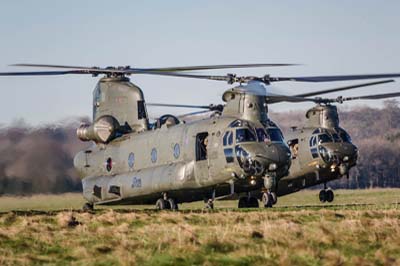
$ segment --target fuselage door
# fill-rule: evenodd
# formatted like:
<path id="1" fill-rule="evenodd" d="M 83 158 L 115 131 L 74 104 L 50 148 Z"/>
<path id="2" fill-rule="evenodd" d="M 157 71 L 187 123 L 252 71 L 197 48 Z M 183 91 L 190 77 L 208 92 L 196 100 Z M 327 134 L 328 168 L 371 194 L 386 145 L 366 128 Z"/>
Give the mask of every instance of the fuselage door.
<path id="1" fill-rule="evenodd" d="M 195 148 L 195 160 L 196 158 L 195 167 L 195 171 L 196 179 L 201 182 L 207 181 L 209 178 L 209 160 L 208 151 L 209 139 L 208 132 L 201 132 L 196 135 Z"/>

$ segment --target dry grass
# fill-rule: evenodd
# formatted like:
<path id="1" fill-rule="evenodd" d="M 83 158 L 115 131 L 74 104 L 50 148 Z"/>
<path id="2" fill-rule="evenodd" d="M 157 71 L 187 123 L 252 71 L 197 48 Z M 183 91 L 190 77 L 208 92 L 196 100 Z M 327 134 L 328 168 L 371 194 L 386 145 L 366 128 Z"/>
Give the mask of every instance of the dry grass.
<path id="1" fill-rule="evenodd" d="M 282 208 L 238 211 L 234 209 L 222 209 L 212 212 L 205 212 L 199 209 L 176 212 L 158 212 L 147 210 L 127 210 L 101 209 L 92 214 L 69 210 L 42 213 L 20 212 L 6 212 L 0 215 L 0 265 L 153 265 L 400 265 L 400 205 L 392 204 L 400 190 L 381 190 L 379 194 L 388 199 L 385 203 L 381 198 L 378 205 L 293 208 Z M 356 192 L 348 192 L 354 198 L 364 198 L 364 202 L 373 202 L 369 193 L 362 191 Z M 312 198 L 308 191 L 293 197 Z M 370 191 L 374 197 L 377 191 Z"/>

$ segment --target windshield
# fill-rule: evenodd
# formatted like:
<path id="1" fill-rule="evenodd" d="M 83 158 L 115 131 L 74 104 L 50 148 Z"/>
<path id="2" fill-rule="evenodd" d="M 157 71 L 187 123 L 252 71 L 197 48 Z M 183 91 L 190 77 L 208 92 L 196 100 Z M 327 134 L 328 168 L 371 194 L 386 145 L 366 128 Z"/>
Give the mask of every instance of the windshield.
<path id="1" fill-rule="evenodd" d="M 236 130 L 236 143 L 247 142 L 255 141 L 257 140 L 255 135 L 250 129 L 246 128 L 241 128 Z"/>
<path id="2" fill-rule="evenodd" d="M 332 133 L 332 136 L 335 142 L 341 142 L 341 139 L 338 134 L 334 133 Z"/>
<path id="3" fill-rule="evenodd" d="M 350 136 L 347 132 L 342 129 L 340 131 L 339 129 L 339 133 L 338 131 L 340 138 L 344 141 L 342 142 L 346 142 L 351 143 L 352 141 Z"/>
<path id="4" fill-rule="evenodd" d="M 280 130 L 281 129 L 275 128 L 267 128 L 267 132 L 271 140 L 272 141 L 283 142 L 283 136 Z"/>
<path id="5" fill-rule="evenodd" d="M 256 129 L 257 137 L 259 142 L 267 142 L 271 141 L 270 138 L 266 132 L 263 128 L 258 128 Z"/>
<path id="6" fill-rule="evenodd" d="M 331 136 L 327 134 L 320 134 L 318 137 L 319 140 L 318 143 L 319 144 L 330 142 L 333 142 L 333 140 Z"/>

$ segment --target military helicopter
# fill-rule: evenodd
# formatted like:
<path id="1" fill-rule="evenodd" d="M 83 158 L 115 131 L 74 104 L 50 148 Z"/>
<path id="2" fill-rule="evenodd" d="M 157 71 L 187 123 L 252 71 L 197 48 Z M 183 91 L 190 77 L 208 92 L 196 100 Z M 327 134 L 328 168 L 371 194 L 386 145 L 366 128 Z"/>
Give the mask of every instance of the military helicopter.
<path id="1" fill-rule="evenodd" d="M 245 77 L 235 80 L 242 83 L 246 82 L 247 94 L 253 94 L 266 109 L 256 111 L 261 112 L 267 117 L 267 105 L 284 101 L 291 102 L 301 102 L 310 101 L 318 104 L 306 113 L 309 123 L 306 127 L 299 130 L 294 129 L 289 139 L 289 144 L 293 155 L 292 159 L 294 163 L 290 168 L 290 174 L 278 181 L 275 188 L 266 189 L 252 179 L 250 183 L 235 181 L 235 193 L 239 194 L 245 192 L 248 196 L 239 198 L 238 207 L 259 207 L 256 199 L 261 198 L 264 207 L 270 207 L 277 202 L 277 196 L 285 195 L 318 184 L 325 183 L 325 189 L 320 192 L 320 201 L 333 201 L 333 190 L 326 190 L 326 182 L 347 175 L 350 168 L 355 165 L 357 157 L 357 148 L 353 145 L 347 132 L 339 127 L 339 120 L 336 107 L 330 104 L 336 102 L 342 103 L 344 101 L 362 99 L 379 99 L 399 96 L 399 93 L 393 93 L 344 98 L 340 97 L 334 99 L 312 98 L 307 97 L 328 93 L 393 82 L 393 80 L 386 80 L 353 85 L 290 96 L 272 94 L 267 92 L 266 88 L 262 89 L 264 85 L 281 79 L 265 77 L 261 78 Z M 388 77 L 397 77 L 399 74 L 384 74 L 382 75 L 363 75 L 341 76 L 310 77 L 294 78 L 294 80 L 307 81 L 330 81 Z M 174 107 L 190 107 L 214 110 L 216 105 L 203 106 L 171 104 L 153 104 L 156 105 Z M 281 134 L 275 123 L 268 119 L 264 124 L 267 133 L 273 129 Z M 312 149 L 298 142 L 312 141 Z M 266 138 L 269 143 L 273 134 L 267 134 Z M 262 194 L 251 192 L 255 189 L 259 189 Z M 222 80 L 222 77 L 210 77 L 210 79 Z M 223 110 L 223 106 L 219 106 L 219 110 Z M 235 90 L 241 90 L 239 85 Z M 225 186 L 219 186 L 220 191 Z M 227 79 L 231 82 L 228 78 L 236 76 L 230 75 Z M 336 132 L 332 136 L 330 131 Z"/>
<path id="2" fill-rule="evenodd" d="M 346 176 L 349 177 L 349 170 L 356 165 L 358 154 L 358 149 L 352 142 L 350 135 L 339 125 L 339 117 L 336 106 L 332 103 L 342 103 L 346 101 L 357 100 L 368 100 L 381 99 L 400 96 L 400 92 L 351 97 L 323 98 L 310 99 L 317 104 L 317 105 L 307 111 L 306 116 L 307 120 L 305 125 L 301 127 L 292 127 L 292 132 L 286 135 L 287 142 L 292 152 L 292 164 L 290 168 L 290 174 L 279 181 L 277 191 L 277 196 L 282 196 L 319 184 L 324 184 L 324 189 L 320 191 L 319 198 L 321 202 L 332 202 L 334 199 L 334 194 L 332 190 L 327 188 L 327 182 Z M 342 90 L 393 82 L 393 80 L 388 80 L 377 82 L 361 84 L 339 89 Z"/>
<path id="3" fill-rule="evenodd" d="M 266 188 L 270 190 L 275 187 L 276 179 L 286 175 L 290 164 L 290 151 L 283 141 L 266 145 L 259 137 L 267 134 L 261 121 L 266 121 L 265 113 L 254 110 L 246 101 L 253 99 L 251 95 L 244 97 L 251 88 L 241 87 L 239 91 L 229 90 L 225 93 L 226 106 L 221 114 L 204 119 L 184 123 L 173 115 L 164 115 L 153 124 L 149 123 L 143 92 L 139 87 L 130 82 L 127 76 L 135 74 L 172 75 L 177 71 L 229 68 L 285 66 L 290 64 L 262 64 L 228 65 L 160 68 L 147 69 L 124 67 L 108 68 L 30 64 L 18 64 L 17 66 L 58 68 L 65 69 L 60 71 L 8 72 L 0 73 L 1 76 L 24 76 L 80 74 L 105 75 L 99 81 L 93 92 L 93 123 L 79 126 L 77 136 L 83 141 L 93 141 L 94 145 L 76 155 L 74 159 L 74 164 L 82 178 L 83 195 L 88 202 L 84 206 L 84 210 L 92 210 L 95 204 L 143 204 L 156 203 L 157 209 L 178 209 L 178 203 L 207 199 L 207 206 L 212 208 L 214 199 L 219 196 L 216 189 L 222 184 L 227 184 L 233 192 L 233 179 L 264 179 Z M 263 103 L 255 102 L 257 108 L 262 107 Z M 240 154 L 240 159 L 234 160 L 235 155 Z M 253 129 L 258 129 L 258 135 L 254 134 Z M 241 144 L 234 150 L 232 145 Z"/>
<path id="4" fill-rule="evenodd" d="M 177 209 L 177 203 L 193 201 L 209 197 L 208 206 L 212 208 L 214 199 L 231 195 L 236 191 L 250 191 L 249 185 L 263 184 L 265 198 L 269 201 L 275 193 L 280 177 L 287 175 L 290 164 L 290 152 L 282 140 L 273 141 L 271 135 L 265 129 L 278 127 L 267 118 L 267 100 L 297 102 L 306 98 L 291 96 L 267 94 L 267 87 L 271 82 L 284 81 L 294 81 L 317 82 L 376 78 L 399 77 L 400 74 L 385 74 L 338 76 L 294 77 L 238 77 L 232 74 L 224 76 L 213 76 L 182 73 L 182 71 L 247 67 L 286 66 L 291 64 L 260 64 L 154 68 L 109 67 L 105 68 L 93 67 L 29 64 L 19 64 L 16 66 L 58 68 L 65 69 L 60 71 L 8 72 L 0 73 L 3 76 L 89 74 L 94 76 L 103 75 L 93 93 L 93 124 L 81 126 L 76 132 L 81 140 L 95 142 L 93 146 L 77 154 L 74 160 L 74 165 L 82 177 L 83 195 L 88 200 L 83 209 L 92 209 L 95 204 L 144 204 L 156 202 L 157 209 Z M 171 115 L 161 116 L 154 125 L 150 125 L 143 93 L 139 87 L 130 82 L 127 76 L 134 74 L 147 74 L 228 81 L 229 85 L 239 81 L 240 85 L 226 91 L 223 98 L 226 103 L 221 112 L 201 120 L 194 119 L 190 122 L 183 123 L 176 117 Z M 250 196 L 239 201 L 244 206 L 259 206 L 256 198 Z M 190 121 L 191 114 L 185 118 Z"/>

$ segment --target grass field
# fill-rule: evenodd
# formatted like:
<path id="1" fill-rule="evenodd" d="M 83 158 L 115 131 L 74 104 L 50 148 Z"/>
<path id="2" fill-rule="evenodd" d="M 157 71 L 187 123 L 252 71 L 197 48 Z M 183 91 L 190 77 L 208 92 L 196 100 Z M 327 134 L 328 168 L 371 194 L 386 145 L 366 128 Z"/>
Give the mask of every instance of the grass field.
<path id="1" fill-rule="evenodd" d="M 0 265 L 400 265 L 400 199 L 400 189 L 375 189 L 377 190 L 336 191 L 335 204 L 323 205 L 318 203 L 317 191 L 306 191 L 280 198 L 277 206 L 272 209 L 252 209 L 236 210 L 236 201 L 221 201 L 216 203 L 216 209 L 210 212 L 202 209 L 202 203 L 182 204 L 180 212 L 159 212 L 148 210 L 154 206 L 139 206 L 138 210 L 127 208 L 112 208 L 101 207 L 94 213 L 85 213 L 77 211 L 84 202 L 79 194 L 43 195 L 26 198 L 0 197 Z"/>

